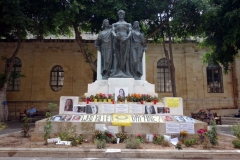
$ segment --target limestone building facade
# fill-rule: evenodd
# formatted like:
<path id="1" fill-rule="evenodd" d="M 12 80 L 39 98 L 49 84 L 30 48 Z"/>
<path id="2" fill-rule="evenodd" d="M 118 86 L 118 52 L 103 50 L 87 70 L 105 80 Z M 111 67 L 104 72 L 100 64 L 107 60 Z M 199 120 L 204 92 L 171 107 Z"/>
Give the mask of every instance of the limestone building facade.
<path id="1" fill-rule="evenodd" d="M 82 96 L 87 90 L 88 84 L 93 82 L 93 73 L 90 67 L 87 63 L 79 50 L 79 46 L 75 40 L 27 40 L 22 42 L 22 45 L 17 56 L 18 60 L 18 68 L 26 77 L 21 79 L 8 89 L 7 94 L 7 98 L 9 106 L 9 119 L 16 119 L 21 111 L 28 108 L 30 103 L 35 105 L 38 110 L 47 110 L 47 102 L 54 102 L 59 104 L 60 96 Z M 189 116 L 191 112 L 195 112 L 202 108 L 219 108 L 230 107 L 235 108 L 239 106 L 238 96 L 240 91 L 240 86 L 236 84 L 240 83 L 240 58 L 237 57 L 233 66 L 234 70 L 234 74 L 230 73 L 224 74 L 220 66 L 216 66 L 213 70 L 210 64 L 203 64 L 202 59 L 203 54 L 210 50 L 206 48 L 201 48 L 195 43 L 172 44 L 173 50 L 174 63 L 176 71 L 176 81 L 177 95 L 183 98 L 184 114 Z M 146 78 L 149 83 L 155 84 L 156 93 L 161 97 L 167 97 L 172 96 L 168 70 L 166 67 L 165 57 L 162 44 L 158 44 L 148 43 L 148 49 L 146 52 Z M 10 57 L 16 48 L 16 42 L 6 42 L 2 41 L 0 44 L 0 56 Z M 85 41 L 89 51 L 93 53 L 96 58 L 97 52 L 93 41 Z M 54 71 L 59 72 L 61 81 L 54 79 Z M 0 62 L 0 71 L 3 72 L 6 66 L 4 62 Z M 55 81 L 59 82 L 60 88 L 54 88 Z"/>

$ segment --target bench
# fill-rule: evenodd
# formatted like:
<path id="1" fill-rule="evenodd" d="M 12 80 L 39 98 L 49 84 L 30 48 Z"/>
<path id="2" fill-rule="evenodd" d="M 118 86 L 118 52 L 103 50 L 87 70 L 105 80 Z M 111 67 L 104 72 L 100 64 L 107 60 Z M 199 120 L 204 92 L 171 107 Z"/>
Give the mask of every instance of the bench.
<path id="1" fill-rule="evenodd" d="M 46 118 L 46 113 L 50 111 L 36 111 L 36 115 L 32 117 L 28 117 L 31 118 L 31 122 L 34 123 L 39 120 Z M 19 120 L 21 122 L 23 122 L 23 118 L 28 115 L 24 113 L 20 113 Z"/>
<path id="2" fill-rule="evenodd" d="M 217 125 L 222 125 L 222 123 L 221 116 L 218 116 L 216 112 L 214 113 L 213 113 L 215 121 Z"/>
<path id="3" fill-rule="evenodd" d="M 208 118 L 206 113 L 202 114 L 195 113 L 191 113 L 191 117 L 194 119 L 205 122 L 205 123 L 209 123 L 209 118 Z"/>

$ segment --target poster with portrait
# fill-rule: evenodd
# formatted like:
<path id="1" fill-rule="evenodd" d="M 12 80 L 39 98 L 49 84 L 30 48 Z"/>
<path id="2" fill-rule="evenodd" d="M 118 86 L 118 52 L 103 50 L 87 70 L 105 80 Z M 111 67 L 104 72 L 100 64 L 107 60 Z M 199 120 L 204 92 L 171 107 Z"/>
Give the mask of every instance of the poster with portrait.
<path id="1" fill-rule="evenodd" d="M 181 122 L 186 122 L 184 118 L 182 117 L 184 116 L 173 116 L 176 121 Z"/>
<path id="2" fill-rule="evenodd" d="M 192 118 L 187 116 L 183 116 L 183 117 L 187 123 L 195 123 L 195 120 Z"/>
<path id="3" fill-rule="evenodd" d="M 128 96 L 128 87 L 115 87 L 115 101 L 117 101 L 117 97 L 119 96 L 119 97 L 123 98 Z"/>
<path id="4" fill-rule="evenodd" d="M 86 105 L 86 113 L 89 114 L 98 114 L 98 109 L 99 109 L 97 105 L 95 104 L 89 104 L 91 105 Z"/>
<path id="5" fill-rule="evenodd" d="M 80 121 L 81 117 L 80 115 L 74 115 L 71 120 L 72 121 Z"/>
<path id="6" fill-rule="evenodd" d="M 165 122 L 174 122 L 174 120 L 171 116 L 167 115 L 166 116 L 162 116 L 162 118 L 164 121 Z"/>
<path id="7" fill-rule="evenodd" d="M 145 105 L 144 110 L 144 114 L 156 114 L 156 111 L 154 105 Z"/>
<path id="8" fill-rule="evenodd" d="M 62 117 L 61 115 L 55 115 L 57 116 L 53 116 L 51 119 L 51 121 L 57 122 L 61 121 Z"/>
<path id="9" fill-rule="evenodd" d="M 64 120 L 65 121 L 71 121 L 71 120 L 73 116 L 71 115 L 67 115 Z"/>
<path id="10" fill-rule="evenodd" d="M 74 105 L 73 109 L 74 107 L 73 111 L 76 112 L 73 114 L 86 114 L 86 105 Z"/>
<path id="11" fill-rule="evenodd" d="M 157 107 L 157 114 L 170 114 L 170 108 L 168 107 Z"/>
<path id="12" fill-rule="evenodd" d="M 78 104 L 79 102 L 79 97 L 75 96 L 61 96 L 60 99 L 59 115 L 60 114 L 70 114 L 74 113 L 74 110 L 73 106 Z"/>

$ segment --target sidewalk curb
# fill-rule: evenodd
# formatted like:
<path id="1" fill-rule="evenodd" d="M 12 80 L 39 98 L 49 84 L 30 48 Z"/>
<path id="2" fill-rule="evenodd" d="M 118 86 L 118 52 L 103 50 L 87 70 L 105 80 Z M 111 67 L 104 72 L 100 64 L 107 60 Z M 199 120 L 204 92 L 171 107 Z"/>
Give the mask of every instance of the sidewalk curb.
<path id="1" fill-rule="evenodd" d="M 67 158 L 158 158 L 165 159 L 163 158 L 173 159 L 171 158 L 178 159 L 230 159 L 239 158 L 240 154 L 240 150 L 231 150 L 227 151 L 213 150 L 164 150 L 142 149 L 123 149 L 118 152 L 106 153 L 107 149 L 87 149 L 89 148 L 84 149 L 70 148 L 72 149 L 66 148 L 19 148 L 15 149 L 9 148 L 0 148 L 0 157 L 44 157 Z"/>

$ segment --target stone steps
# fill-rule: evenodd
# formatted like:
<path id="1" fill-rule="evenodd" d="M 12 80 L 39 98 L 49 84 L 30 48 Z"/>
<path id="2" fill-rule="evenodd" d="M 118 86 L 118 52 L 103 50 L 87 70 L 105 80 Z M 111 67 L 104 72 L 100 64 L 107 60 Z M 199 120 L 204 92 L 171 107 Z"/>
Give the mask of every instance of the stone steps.
<path id="1" fill-rule="evenodd" d="M 222 119 L 222 124 L 225 125 L 236 125 L 238 121 L 239 125 L 240 123 L 240 118 L 230 117 L 224 117 L 220 118 Z"/>

